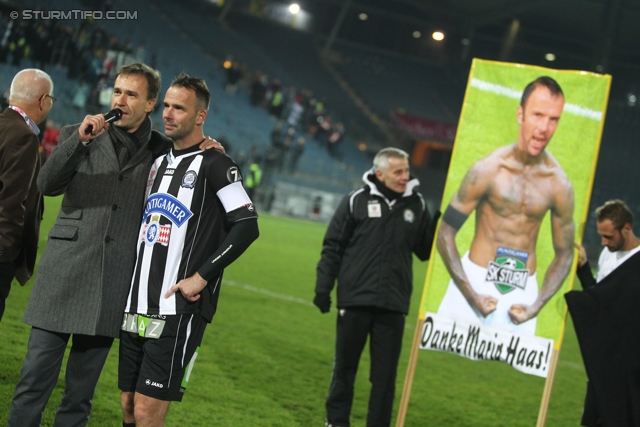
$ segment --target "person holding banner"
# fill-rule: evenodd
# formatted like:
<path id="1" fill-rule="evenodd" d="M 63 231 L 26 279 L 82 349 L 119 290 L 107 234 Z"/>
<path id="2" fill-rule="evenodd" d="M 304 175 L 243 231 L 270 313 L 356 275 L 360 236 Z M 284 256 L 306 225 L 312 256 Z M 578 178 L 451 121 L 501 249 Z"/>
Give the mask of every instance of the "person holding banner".
<path id="1" fill-rule="evenodd" d="M 584 291 L 573 290 L 565 295 L 575 328 L 588 377 L 588 381 L 582 420 L 583 426 L 640 426 L 640 344 L 634 338 L 640 328 L 640 318 L 637 314 L 637 304 L 640 299 L 640 241 L 633 232 L 633 213 L 622 200 L 611 200 L 596 209 L 597 229 L 603 248 L 599 258 L 597 276 L 593 277 L 585 249 L 576 243 L 579 254 L 577 273 Z"/>
<path id="2" fill-rule="evenodd" d="M 617 199 L 606 202 L 596 210 L 597 231 L 601 238 L 603 249 L 599 257 L 597 274 L 595 278 L 591 273 L 591 269 L 585 248 L 577 243 L 575 245 L 578 250 L 579 257 L 577 274 L 584 289 L 595 286 L 619 266 L 640 250 L 640 241 L 633 232 L 633 213 L 624 201 Z"/>
<path id="3" fill-rule="evenodd" d="M 370 379 L 372 384 L 367 417 L 367 427 L 390 426 L 397 369 L 400 354 L 405 318 L 408 312 L 412 290 L 412 252 L 423 261 L 429 259 L 438 212 L 432 221 L 424 200 L 417 190 L 418 180 L 410 176 L 408 154 L 398 148 L 385 148 L 375 155 L 372 168 L 363 175 L 364 186 L 344 197 L 333 216 L 324 239 L 321 258 L 318 264 L 314 303 L 322 313 L 329 312 L 331 305 L 330 293 L 338 279 L 337 299 L 338 315 L 334 367 L 329 394 L 326 401 L 326 427 L 349 427 L 355 379 L 361 354 L 367 340 L 370 335 L 371 368 Z"/>
<path id="4" fill-rule="evenodd" d="M 571 183 L 558 161 L 546 149 L 558 125 L 564 105 L 564 95 L 558 83 L 550 77 L 543 76 L 530 83 L 524 90 L 517 111 L 517 119 L 520 127 L 517 142 L 500 147 L 484 158 L 478 161 L 469 169 L 444 214 L 437 241 L 437 248 L 451 277 L 450 283 L 437 313 L 458 320 L 491 326 L 529 335 L 536 335 L 536 316 L 561 286 L 569 271 L 573 261 L 574 219 L 574 191 Z M 538 288 L 536 247 L 540 228 L 546 213 L 550 212 L 554 258 L 547 270 L 539 292 Z M 476 214 L 475 233 L 468 252 L 461 257 L 455 238 L 458 231 L 474 210 Z"/>

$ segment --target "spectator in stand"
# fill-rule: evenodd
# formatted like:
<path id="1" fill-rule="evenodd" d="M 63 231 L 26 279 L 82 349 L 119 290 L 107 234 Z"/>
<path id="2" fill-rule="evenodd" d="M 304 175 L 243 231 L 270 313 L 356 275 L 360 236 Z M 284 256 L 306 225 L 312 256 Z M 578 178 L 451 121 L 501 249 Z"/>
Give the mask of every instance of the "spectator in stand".
<path id="1" fill-rule="evenodd" d="M 285 168 L 286 161 L 288 157 L 288 154 L 295 138 L 296 130 L 294 127 L 290 127 L 287 131 L 282 143 L 282 146 L 278 164 L 278 170 L 282 172 Z"/>
<path id="2" fill-rule="evenodd" d="M 305 125 L 307 129 L 307 133 L 312 136 L 316 139 L 319 139 L 322 135 L 323 130 L 321 127 L 326 118 L 325 115 L 324 102 L 318 101 L 314 98 L 311 98 L 305 114 Z M 331 122 L 323 125 L 325 126 Z"/>
<path id="3" fill-rule="evenodd" d="M 258 162 L 254 159 L 250 160 L 250 165 L 243 180 L 245 186 L 246 192 L 250 199 L 255 203 L 255 193 L 256 189 L 260 186 L 262 178 L 262 171 L 260 167 Z"/>
<path id="4" fill-rule="evenodd" d="M 315 106 L 316 100 L 310 94 L 306 101 L 302 122 L 302 124 L 307 131 L 308 134 L 310 135 L 314 134 L 310 130 L 311 126 L 312 126 L 316 123 L 315 118 Z"/>
<path id="5" fill-rule="evenodd" d="M 84 75 L 90 84 L 95 84 L 99 81 L 102 76 L 102 62 L 97 51 L 93 50 L 88 50 L 84 58 L 85 63 L 83 75 Z"/>
<path id="6" fill-rule="evenodd" d="M 273 146 L 267 147 L 267 149 L 262 160 L 264 174 L 263 179 L 264 182 L 269 182 L 268 178 L 271 173 L 276 170 L 278 159 L 278 151 Z"/>
<path id="7" fill-rule="evenodd" d="M 105 93 L 111 89 L 111 88 L 107 80 L 106 76 L 101 76 L 100 78 L 93 88 L 87 102 L 86 109 L 89 114 L 98 114 L 104 110 L 102 97 Z"/>
<path id="8" fill-rule="evenodd" d="M 315 110 L 318 115 L 322 115 L 325 114 L 326 110 L 326 100 L 325 98 L 321 98 L 320 100 L 316 102 L 315 106 Z"/>
<path id="9" fill-rule="evenodd" d="M 268 108 L 269 113 L 277 119 L 280 119 L 285 106 L 286 106 L 286 98 L 282 89 L 280 81 L 276 80 L 274 82 Z"/>
<path id="10" fill-rule="evenodd" d="M 321 146 L 325 146 L 328 142 L 329 135 L 332 128 L 331 116 L 325 115 L 319 115 L 317 119 L 318 123 L 318 127 L 315 135 L 316 141 L 317 139 Z"/>
<path id="11" fill-rule="evenodd" d="M 39 68 L 43 71 L 49 62 L 53 46 L 53 39 L 48 26 L 42 22 L 32 29 L 33 35 L 32 33 L 33 41 L 29 43 L 33 48 L 33 58 Z"/>
<path id="12" fill-rule="evenodd" d="M 295 101 L 291 105 L 287 118 L 287 122 L 289 126 L 296 127 L 300 124 L 304 110 L 304 97 L 302 92 L 296 96 Z"/>
<path id="13" fill-rule="evenodd" d="M 105 54 L 103 58 L 102 67 L 102 74 L 109 77 L 113 76 L 115 71 L 116 59 L 118 52 L 114 50 L 108 50 Z"/>
<path id="14" fill-rule="evenodd" d="M 252 159 L 250 162 L 253 161 L 259 164 L 262 163 L 263 157 L 263 156 L 260 152 L 259 148 L 256 146 L 252 146 L 250 150 L 249 158 Z"/>
<path id="15" fill-rule="evenodd" d="M 50 60 L 51 64 L 59 66 L 66 66 L 67 57 L 70 45 L 73 44 L 69 36 L 69 27 L 61 23 L 61 21 L 56 21 L 53 26 L 52 31 L 52 48 Z"/>
<path id="16" fill-rule="evenodd" d="M 298 137 L 295 143 L 291 149 L 291 155 L 289 169 L 291 173 L 296 171 L 299 159 L 304 152 L 305 146 L 305 137 Z"/>
<path id="17" fill-rule="evenodd" d="M 250 92 L 250 102 L 252 106 L 256 106 L 260 105 L 264 102 L 266 90 L 267 77 L 259 71 L 255 71 L 253 75 L 251 83 Z"/>
<path id="18" fill-rule="evenodd" d="M 282 143 L 283 136 L 282 133 L 282 124 L 278 122 L 274 127 L 274 128 L 271 132 L 270 136 L 270 140 L 271 146 L 277 148 L 281 147 Z"/>
<path id="19" fill-rule="evenodd" d="M 282 127 L 282 125 L 279 121 L 274 127 L 270 134 L 270 142 L 271 144 L 268 153 L 270 155 L 273 162 L 273 168 L 274 170 L 280 167 L 282 163 L 283 151 L 283 145 L 284 137 Z"/>
<path id="20" fill-rule="evenodd" d="M 72 79 L 86 78 L 85 68 L 88 56 L 89 53 L 80 48 L 80 43 L 73 39 L 69 46 L 69 61 L 67 64 L 67 78 Z M 72 30 L 71 36 L 75 38 L 80 38 L 82 33 L 81 30 Z"/>
<path id="21" fill-rule="evenodd" d="M 104 25 L 100 25 L 93 31 L 90 37 L 90 47 L 97 50 L 101 49 L 103 50 L 107 48 L 109 41 L 109 37 L 105 29 Z"/>
<path id="22" fill-rule="evenodd" d="M 339 146 L 343 138 L 346 131 L 344 126 L 342 122 L 337 122 L 332 128 L 329 134 L 328 139 L 328 150 L 330 155 L 335 158 L 340 158 Z"/>
<path id="23" fill-rule="evenodd" d="M 237 90 L 238 84 L 241 79 L 243 75 L 241 63 L 237 61 L 225 61 L 226 75 L 227 79 L 225 87 L 226 92 L 234 96 Z M 226 64 L 230 62 L 230 66 L 227 68 Z"/>
<path id="24" fill-rule="evenodd" d="M 77 109 L 84 113 L 86 106 L 87 102 L 91 89 L 85 80 L 81 79 L 78 83 L 72 101 L 72 106 Z"/>
<path id="25" fill-rule="evenodd" d="M 12 55 L 12 60 L 11 65 L 19 68 L 23 58 L 27 55 L 31 48 L 27 41 L 27 23 L 24 21 L 19 21 L 18 24 L 13 26 L 13 30 L 10 35 L 8 41 L 9 51 Z"/>

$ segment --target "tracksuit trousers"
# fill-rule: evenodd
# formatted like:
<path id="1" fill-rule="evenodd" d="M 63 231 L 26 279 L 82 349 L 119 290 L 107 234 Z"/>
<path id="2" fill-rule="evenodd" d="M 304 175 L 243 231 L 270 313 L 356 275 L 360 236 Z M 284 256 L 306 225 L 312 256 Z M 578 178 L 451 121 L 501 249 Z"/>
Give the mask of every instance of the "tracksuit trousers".
<path id="1" fill-rule="evenodd" d="M 370 336 L 370 357 L 371 361 L 370 372 L 371 391 L 368 406 L 367 427 L 388 427 L 391 422 L 398 362 L 401 350 L 405 319 L 405 314 L 373 307 L 360 307 L 356 308 L 338 309 L 336 345 L 333 373 L 328 397 L 326 401 L 327 425 L 334 427 L 349 427 L 355 380 L 361 355 L 368 337 Z"/>

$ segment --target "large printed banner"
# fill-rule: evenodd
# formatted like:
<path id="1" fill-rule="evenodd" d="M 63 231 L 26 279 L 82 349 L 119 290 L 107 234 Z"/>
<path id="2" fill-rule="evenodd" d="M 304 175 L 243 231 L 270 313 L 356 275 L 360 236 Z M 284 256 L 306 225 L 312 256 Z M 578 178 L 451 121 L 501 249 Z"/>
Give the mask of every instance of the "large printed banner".
<path id="1" fill-rule="evenodd" d="M 472 65 L 441 207 L 444 214 L 438 229 L 437 243 L 427 275 L 420 310 L 420 319 L 424 319 L 420 348 L 447 352 L 477 360 L 500 360 L 525 373 L 547 377 L 551 350 L 560 349 L 567 306 L 562 295 L 571 289 L 575 273 L 574 242 L 579 240 L 586 219 L 611 80 L 610 76 L 578 71 L 554 70 L 539 67 L 475 60 Z"/>

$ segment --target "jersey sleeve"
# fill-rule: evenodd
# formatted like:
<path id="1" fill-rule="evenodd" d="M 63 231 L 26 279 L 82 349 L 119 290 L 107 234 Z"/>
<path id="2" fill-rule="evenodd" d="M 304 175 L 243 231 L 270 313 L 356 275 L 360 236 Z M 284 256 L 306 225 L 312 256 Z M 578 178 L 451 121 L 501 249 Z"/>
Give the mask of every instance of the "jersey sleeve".
<path id="1" fill-rule="evenodd" d="M 243 179 L 239 167 L 234 163 L 232 159 L 225 155 L 219 155 L 212 163 L 207 172 L 207 177 L 210 187 L 217 196 L 225 210 L 227 221 L 230 223 L 252 218 L 257 218 L 257 212 L 253 203 L 250 199 L 245 190 L 243 184 Z"/>

